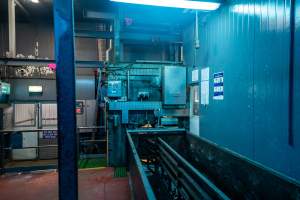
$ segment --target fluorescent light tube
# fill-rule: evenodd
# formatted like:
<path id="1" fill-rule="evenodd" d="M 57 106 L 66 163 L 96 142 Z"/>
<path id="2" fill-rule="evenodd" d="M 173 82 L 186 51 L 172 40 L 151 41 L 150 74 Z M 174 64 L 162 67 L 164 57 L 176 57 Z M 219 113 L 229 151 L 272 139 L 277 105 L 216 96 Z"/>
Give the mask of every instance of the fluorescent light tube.
<path id="1" fill-rule="evenodd" d="M 43 90 L 42 86 L 29 86 L 28 89 L 29 93 L 42 93 L 43 91 Z"/>
<path id="2" fill-rule="evenodd" d="M 39 3 L 39 0 L 31 0 L 32 3 Z"/>
<path id="3" fill-rule="evenodd" d="M 218 9 L 220 5 L 220 3 L 212 2 L 194 1 L 184 0 L 111 0 L 109 1 L 117 2 L 134 4 L 147 5 L 155 6 L 168 7 L 180 8 L 198 10 L 205 10 L 209 11 Z"/>

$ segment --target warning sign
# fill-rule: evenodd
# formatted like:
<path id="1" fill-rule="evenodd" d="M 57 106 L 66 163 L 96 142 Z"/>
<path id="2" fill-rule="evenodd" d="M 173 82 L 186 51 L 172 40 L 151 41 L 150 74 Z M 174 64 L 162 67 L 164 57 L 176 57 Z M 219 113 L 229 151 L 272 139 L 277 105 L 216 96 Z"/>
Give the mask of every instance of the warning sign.
<path id="1" fill-rule="evenodd" d="M 57 137 L 57 131 L 55 130 L 46 130 L 44 131 L 43 132 L 43 139 L 56 139 Z"/>
<path id="2" fill-rule="evenodd" d="M 213 79 L 214 83 L 212 84 L 214 85 L 213 89 L 214 87 L 213 99 L 216 100 L 223 100 L 224 98 L 224 72 L 217 72 L 219 73 L 214 73 L 214 81 Z"/>

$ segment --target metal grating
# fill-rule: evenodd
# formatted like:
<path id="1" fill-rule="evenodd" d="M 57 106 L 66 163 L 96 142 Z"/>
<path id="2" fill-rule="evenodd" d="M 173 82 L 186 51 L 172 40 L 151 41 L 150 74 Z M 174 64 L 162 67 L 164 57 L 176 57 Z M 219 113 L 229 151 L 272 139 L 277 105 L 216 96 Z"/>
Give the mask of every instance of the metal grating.
<path id="1" fill-rule="evenodd" d="M 125 167 L 115 167 L 114 170 L 114 177 L 117 178 L 123 177 L 127 177 L 127 168 Z"/>

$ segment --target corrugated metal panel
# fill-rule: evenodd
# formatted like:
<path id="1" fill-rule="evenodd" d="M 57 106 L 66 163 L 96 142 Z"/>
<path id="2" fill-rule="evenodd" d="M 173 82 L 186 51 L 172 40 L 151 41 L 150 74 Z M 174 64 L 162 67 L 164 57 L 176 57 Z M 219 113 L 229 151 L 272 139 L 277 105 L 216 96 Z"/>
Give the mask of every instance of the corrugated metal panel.
<path id="1" fill-rule="evenodd" d="M 255 19 L 255 46 L 253 72 L 254 72 L 254 119 L 253 123 L 254 129 L 254 155 L 255 159 L 267 165 L 291 175 L 290 169 L 297 166 L 290 161 L 295 159 L 289 156 L 291 149 L 288 143 L 288 107 L 289 61 L 289 44 L 290 40 L 289 17 L 290 1 L 270 1 L 264 0 L 259 3 L 257 1 L 255 15 L 260 17 Z M 300 178 L 300 172 L 297 177 Z"/>
<path id="2" fill-rule="evenodd" d="M 12 129 L 13 127 L 13 106 L 11 106 L 7 108 L 4 108 L 3 119 L 3 129 Z"/>
<path id="3" fill-rule="evenodd" d="M 297 0 L 296 7 L 296 13 L 295 11 L 296 19 L 296 24 L 295 45 L 295 71 L 294 69 L 295 75 L 295 93 L 294 97 L 295 97 L 294 103 L 295 101 L 294 108 L 294 130 L 295 144 L 294 148 L 295 150 L 291 152 L 291 156 L 293 157 L 297 157 L 299 158 L 300 146 L 300 117 L 300 103 L 299 105 L 300 97 L 300 55 L 299 57 L 300 51 L 300 2 L 298 1 Z M 291 174 L 299 174 L 300 169 L 299 168 L 290 168 Z M 295 162 L 300 166 L 299 161 L 299 159 Z"/>
<path id="4" fill-rule="evenodd" d="M 40 148 L 38 151 L 39 159 L 56 159 L 58 156 L 58 147 L 48 147 L 46 148 Z M 46 139 L 40 138 L 39 140 L 39 144 L 40 146 L 49 145 L 57 145 L 57 139 Z"/>
<path id="5" fill-rule="evenodd" d="M 36 108 L 35 104 L 20 104 L 16 103 L 15 105 L 14 103 L 14 126 L 19 126 L 17 127 L 24 126 L 22 127 L 31 126 L 35 126 L 36 124 Z"/>
<path id="6" fill-rule="evenodd" d="M 42 123 L 43 127 L 46 126 L 56 126 L 57 124 L 57 105 L 56 103 L 52 103 L 44 104 L 43 102 L 42 107 Z"/>
<path id="7" fill-rule="evenodd" d="M 253 52 L 253 45 L 254 35 L 253 30 L 254 26 L 253 21 L 255 17 L 251 14 L 252 10 L 247 13 L 242 14 L 234 11 L 234 5 L 227 5 L 209 17 L 207 23 L 201 27 L 202 33 L 200 37 L 201 41 L 200 57 L 201 67 L 210 67 L 211 72 L 210 77 L 212 82 L 213 73 L 220 72 L 224 72 L 225 83 L 224 84 L 225 92 L 224 101 L 216 101 L 210 100 L 210 106 L 201 106 L 200 112 L 201 116 L 200 132 L 202 136 L 206 137 L 222 145 L 232 149 L 240 153 L 253 158 L 253 126 L 252 122 L 253 116 L 253 90 L 252 86 L 253 80 L 252 66 L 253 58 L 251 55 Z M 244 5 L 245 1 L 235 1 L 237 5 Z M 212 92 L 210 92 L 210 99 L 212 99 Z M 212 84 L 210 90 L 213 91 Z M 228 122 L 230 119 L 232 123 Z"/>
<path id="8" fill-rule="evenodd" d="M 205 23 L 201 24 L 201 45 L 199 59 L 202 67 L 210 67 L 212 73 L 224 71 L 224 101 L 210 100 L 210 105 L 200 107 L 201 116 L 200 129 L 201 135 L 219 144 L 251 158 L 295 178 L 300 179 L 300 151 L 299 124 L 299 106 L 295 105 L 295 131 L 295 147 L 288 146 L 288 95 L 289 51 L 290 31 L 289 27 L 290 1 L 260 0 L 252 1 L 238 0 L 227 2 L 223 7 L 208 17 Z M 298 55 L 300 47 L 299 42 L 300 8 L 297 0 L 296 11 L 296 48 L 295 91 L 299 91 L 299 70 L 300 60 Z M 300 100 L 299 92 L 295 92 L 295 104 Z M 213 91 L 212 84 L 210 90 Z"/>

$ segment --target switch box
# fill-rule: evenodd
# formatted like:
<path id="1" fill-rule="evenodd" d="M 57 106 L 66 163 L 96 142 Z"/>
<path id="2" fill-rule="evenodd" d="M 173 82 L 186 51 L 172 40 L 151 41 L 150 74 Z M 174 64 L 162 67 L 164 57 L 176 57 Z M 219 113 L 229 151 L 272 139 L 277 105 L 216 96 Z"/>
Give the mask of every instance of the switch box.
<path id="1" fill-rule="evenodd" d="M 107 96 L 109 97 L 113 97 L 118 98 L 122 97 L 122 81 L 108 81 L 108 87 Z"/>
<path id="2" fill-rule="evenodd" d="M 164 66 L 163 71 L 163 99 L 164 105 L 185 105 L 186 103 L 186 68 L 182 66 Z"/>

